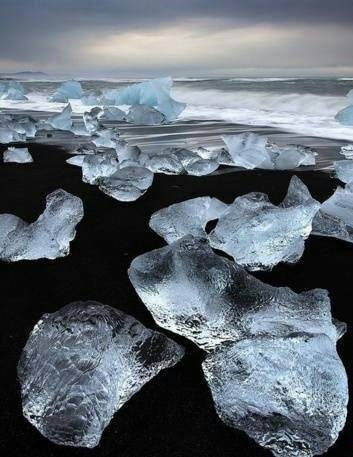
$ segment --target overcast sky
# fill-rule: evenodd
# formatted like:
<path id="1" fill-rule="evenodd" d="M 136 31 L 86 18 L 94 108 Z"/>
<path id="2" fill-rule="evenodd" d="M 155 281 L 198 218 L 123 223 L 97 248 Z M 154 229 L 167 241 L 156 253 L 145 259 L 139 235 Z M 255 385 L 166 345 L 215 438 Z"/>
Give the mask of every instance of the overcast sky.
<path id="1" fill-rule="evenodd" d="M 1 25 L 0 30 L 0 71 L 42 70 L 50 73 L 83 76 L 155 76 L 163 74 L 182 75 L 311 75 L 353 75 L 353 0 L 0 0 Z"/>

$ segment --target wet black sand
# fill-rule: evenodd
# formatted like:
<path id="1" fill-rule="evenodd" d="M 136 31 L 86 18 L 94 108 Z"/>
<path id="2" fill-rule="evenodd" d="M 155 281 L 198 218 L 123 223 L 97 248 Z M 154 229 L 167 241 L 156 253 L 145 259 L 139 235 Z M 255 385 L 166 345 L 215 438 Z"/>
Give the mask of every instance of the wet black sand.
<path id="1" fill-rule="evenodd" d="M 133 203 L 120 203 L 106 196 L 95 187 L 81 182 L 81 169 L 66 164 L 67 153 L 51 146 L 32 144 L 28 146 L 35 160 L 34 164 L 24 165 L 0 163 L 0 212 L 14 213 L 28 221 L 35 220 L 44 207 L 45 196 L 57 188 L 62 188 L 83 198 L 86 215 L 79 226 L 69 257 L 52 261 L 19 262 L 10 264 L 0 263 L 1 330 L 0 449 L 8 456 L 52 457 L 56 456 L 177 457 L 259 457 L 272 455 L 257 445 L 243 433 L 226 427 L 217 417 L 201 368 L 203 353 L 189 342 L 177 336 L 172 336 L 187 347 L 187 355 L 175 368 L 164 371 L 149 383 L 118 412 L 104 433 L 100 444 L 94 451 L 56 446 L 41 436 L 22 416 L 19 388 L 16 378 L 16 364 L 31 329 L 43 313 L 52 312 L 71 301 L 93 299 L 116 307 L 131 314 L 152 328 L 156 327 L 151 317 L 138 298 L 127 277 L 127 269 L 133 258 L 140 254 L 163 245 L 163 241 L 148 228 L 149 217 L 156 210 L 173 203 L 198 196 L 211 195 L 230 203 L 236 196 L 252 191 L 265 191 L 276 204 L 284 197 L 292 172 L 243 171 L 199 178 L 180 176 L 156 175 L 153 186 L 144 197 Z M 331 295 L 333 316 L 348 323 L 348 332 L 337 345 L 351 383 L 353 379 L 353 291 L 353 245 L 328 238 L 309 237 L 303 258 L 294 266 L 279 266 L 269 273 L 257 273 L 258 277 L 274 285 L 287 285 L 298 291 L 318 287 L 327 288 Z M 314 197 L 322 201 L 332 193 L 337 184 L 327 173 L 316 171 L 295 172 L 308 186 Z M 352 457 L 353 410 L 351 406 L 347 423 L 337 442 L 328 452 L 327 456 Z"/>

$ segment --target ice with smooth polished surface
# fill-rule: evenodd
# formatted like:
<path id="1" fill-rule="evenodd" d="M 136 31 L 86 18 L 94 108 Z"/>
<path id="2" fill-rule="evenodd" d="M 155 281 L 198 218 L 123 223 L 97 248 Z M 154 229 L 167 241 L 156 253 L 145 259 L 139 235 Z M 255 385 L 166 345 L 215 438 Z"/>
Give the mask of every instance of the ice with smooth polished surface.
<path id="1" fill-rule="evenodd" d="M 92 184 L 97 184 L 100 179 L 101 178 L 109 176 L 116 172 L 118 170 L 119 166 L 115 152 L 105 152 L 94 154 L 86 154 L 82 163 L 82 180 L 87 183 Z"/>
<path id="2" fill-rule="evenodd" d="M 341 110 L 336 114 L 335 119 L 339 122 L 344 125 L 351 126 L 353 126 L 353 105 L 351 105 Z"/>
<path id="3" fill-rule="evenodd" d="M 86 155 L 81 154 L 83 155 L 76 155 L 66 160 L 67 163 L 71 165 L 76 165 L 74 166 L 82 167 L 83 166 L 83 162 L 86 156 Z"/>
<path id="4" fill-rule="evenodd" d="M 316 158 L 316 153 L 309 148 L 299 145 L 289 145 L 279 146 L 271 141 L 265 136 L 250 132 L 246 132 L 241 134 L 231 135 L 226 135 L 222 137 L 227 147 L 233 163 L 233 165 L 249 169 L 259 168 L 266 169 L 277 169 L 282 170 L 289 169 L 293 169 L 303 165 L 307 166 L 311 165 L 315 165 Z"/>
<path id="5" fill-rule="evenodd" d="M 23 148 L 9 147 L 3 154 L 3 160 L 4 162 L 25 163 L 29 163 L 33 162 L 33 159 L 27 148 Z"/>
<path id="6" fill-rule="evenodd" d="M 253 338 L 222 346 L 213 353 L 209 354 L 203 364 L 203 370 L 212 393 L 218 415 L 227 425 L 244 431 L 259 444 L 271 450 L 276 457 L 310 457 L 323 454 L 336 440 L 346 421 L 348 397 L 348 385 L 345 369 L 336 351 L 335 343 L 323 334 L 299 333 L 276 338 L 268 337 Z"/>
<path id="7" fill-rule="evenodd" d="M 62 130 L 66 130 L 70 131 L 71 130 L 73 126 L 73 122 L 71 117 L 72 113 L 72 109 L 70 104 L 68 104 L 60 113 L 52 115 L 46 121 L 46 123 L 54 129 Z"/>
<path id="8" fill-rule="evenodd" d="M 344 188 L 339 186 L 331 197 L 322 203 L 320 211 L 316 215 L 313 221 L 313 229 L 312 233 L 316 235 L 332 237 L 344 240 L 344 241 L 353 242 L 353 184 L 347 184 Z"/>
<path id="9" fill-rule="evenodd" d="M 169 244 L 187 235 L 192 235 L 198 237 L 207 237 L 205 230 L 206 224 L 210 221 L 217 219 L 227 210 L 228 205 L 215 198 L 207 197 L 199 197 L 171 205 L 156 212 L 150 218 L 149 226 Z"/>
<path id="10" fill-rule="evenodd" d="M 66 103 L 71 99 L 80 99 L 84 95 L 82 87 L 79 82 L 74 80 L 70 80 L 65 82 L 61 84 L 54 94 L 48 99 L 53 102 Z"/>
<path id="11" fill-rule="evenodd" d="M 108 128 L 101 128 L 95 131 L 93 138 L 92 136 L 92 141 L 95 145 L 96 147 L 115 148 L 119 137 L 119 133 L 116 129 Z"/>
<path id="12" fill-rule="evenodd" d="M 154 175 L 151 171 L 144 167 L 138 166 L 126 166 L 121 168 L 111 175 L 100 179 L 99 182 L 99 188 L 106 194 L 117 200 L 128 202 L 136 200 L 146 193 L 153 182 Z"/>
<path id="13" fill-rule="evenodd" d="M 161 112 L 154 108 L 147 105 L 132 105 L 127 114 L 126 118 L 127 122 L 140 125 L 154 125 L 165 124 L 166 120 L 165 116 Z"/>
<path id="14" fill-rule="evenodd" d="M 298 177 L 293 176 L 289 185 L 287 195 L 281 204 L 277 206 L 271 203 L 267 195 L 262 193 L 252 193 L 236 198 L 225 213 L 220 217 L 216 226 L 209 236 L 210 243 L 215 248 L 223 251 L 232 256 L 236 262 L 251 270 L 269 269 L 281 262 L 293 263 L 299 260 L 304 250 L 305 240 L 311 233 L 313 219 L 320 207 L 320 203 L 311 197 L 309 190 Z"/>
<path id="15" fill-rule="evenodd" d="M 46 208 L 36 221 L 30 224 L 24 221 L 20 218 L 11 214 L 0 214 L 0 260 L 10 262 L 22 260 L 34 260 L 43 258 L 52 259 L 68 255 L 70 250 L 70 242 L 75 238 L 76 232 L 76 227 L 83 217 L 84 213 L 82 200 L 78 197 L 71 194 L 61 189 L 59 189 L 46 196 Z"/>
<path id="16" fill-rule="evenodd" d="M 56 444 L 92 448 L 98 445 L 103 432 L 115 414 L 129 399 L 162 370 L 171 367 L 182 359 L 184 352 L 183 348 L 161 333 L 148 329 L 134 318 L 112 307 L 91 301 L 72 303 L 51 314 L 45 314 L 34 327 L 23 350 L 18 366 L 18 376 L 21 386 L 23 413 L 27 420 L 43 435 Z"/>
<path id="17" fill-rule="evenodd" d="M 334 166 L 336 175 L 338 179 L 344 183 L 349 183 L 353 181 L 353 161 L 348 159 L 346 160 L 341 160 L 334 162 Z"/>
<path id="18" fill-rule="evenodd" d="M 83 119 L 85 126 L 87 130 L 90 134 L 95 133 L 99 127 L 100 126 L 98 118 L 101 113 L 102 113 L 102 109 L 99 107 L 94 107 L 96 108 L 92 108 L 89 112 L 85 112 L 83 115 Z"/>
<path id="19" fill-rule="evenodd" d="M 187 338 L 206 350 L 210 350 L 225 342 L 262 335 L 281 336 L 296 332 L 323 333 L 336 342 L 338 330 L 332 321 L 330 301 L 326 290 L 316 289 L 297 294 L 287 287 L 274 287 L 265 284 L 248 273 L 243 267 L 224 257 L 217 255 L 204 238 L 197 238 L 189 235 L 164 247 L 144 254 L 134 259 L 128 272 L 131 281 L 136 291 L 158 325 Z"/>
<path id="20" fill-rule="evenodd" d="M 114 106 L 105 106 L 102 113 L 99 118 L 103 121 L 124 121 L 126 118 L 126 113 L 120 109 Z"/>

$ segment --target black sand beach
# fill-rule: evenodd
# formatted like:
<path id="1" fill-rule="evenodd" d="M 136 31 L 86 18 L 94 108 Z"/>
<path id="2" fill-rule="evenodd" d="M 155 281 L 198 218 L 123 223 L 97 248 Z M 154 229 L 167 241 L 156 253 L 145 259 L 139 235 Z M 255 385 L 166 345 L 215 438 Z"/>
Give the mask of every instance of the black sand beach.
<path id="1" fill-rule="evenodd" d="M 285 195 L 291 175 L 297 174 L 309 188 L 314 198 L 322 201 L 330 196 L 338 183 L 327 173 L 316 171 L 286 172 L 238 171 L 217 174 L 205 177 L 155 175 L 153 186 L 141 199 L 132 203 L 122 203 L 106 196 L 96 187 L 81 182 L 81 169 L 66 164 L 67 153 L 52 146 L 32 143 L 28 145 L 34 160 L 33 164 L 24 165 L 0 163 L 0 213 L 13 213 L 28 221 L 34 221 L 44 208 L 46 195 L 59 187 L 82 198 L 86 215 L 79 226 L 68 257 L 51 261 L 19 262 L 10 264 L 0 263 L 0 283 L 2 304 L 1 327 L 2 368 L 0 398 L 0 448 L 8 456 L 57 457 L 61 456 L 178 457 L 259 457 L 272 455 L 257 445 L 243 433 L 226 427 L 217 416 L 201 368 L 203 353 L 188 341 L 173 334 L 174 339 L 184 344 L 188 351 L 181 363 L 157 376 L 121 408 L 105 431 L 99 446 L 94 451 L 56 446 L 41 436 L 22 416 L 19 386 L 16 379 L 16 365 L 29 333 L 43 313 L 52 312 L 66 304 L 78 300 L 96 300 L 129 313 L 151 328 L 157 328 L 152 318 L 140 301 L 128 279 L 127 270 L 132 260 L 138 255 L 164 245 L 164 241 L 148 228 L 148 222 L 151 214 L 162 207 L 197 196 L 210 195 L 230 203 L 236 196 L 255 191 L 267 192 L 274 203 L 278 203 Z M 353 245 L 333 239 L 311 236 L 307 242 L 305 252 L 301 260 L 295 265 L 279 265 L 271 272 L 255 274 L 264 281 L 279 286 L 289 286 L 297 292 L 317 287 L 328 288 L 331 297 L 333 317 L 348 323 L 348 333 L 338 342 L 338 350 L 346 368 L 349 381 L 353 379 L 352 349 L 353 345 L 352 277 L 353 265 Z M 350 406 L 347 423 L 338 440 L 326 455 L 330 457 L 352 457 L 353 411 Z"/>

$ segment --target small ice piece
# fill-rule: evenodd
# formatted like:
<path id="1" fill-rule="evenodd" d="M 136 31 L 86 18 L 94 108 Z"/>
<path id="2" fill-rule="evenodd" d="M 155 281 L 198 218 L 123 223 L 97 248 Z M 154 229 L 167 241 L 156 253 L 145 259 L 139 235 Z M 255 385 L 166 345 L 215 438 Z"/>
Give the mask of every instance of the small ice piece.
<path id="1" fill-rule="evenodd" d="M 353 105 L 351 105 L 343 109 L 336 114 L 335 119 L 339 122 L 344 125 L 351 126 L 353 125 Z"/>
<path id="2" fill-rule="evenodd" d="M 45 122 L 53 128 L 59 130 L 66 130 L 70 131 L 72 128 L 73 124 L 71 116 L 72 114 L 72 109 L 70 104 L 68 104 L 63 110 L 63 111 L 59 113 L 49 117 Z"/>
<path id="3" fill-rule="evenodd" d="M 266 137 L 250 132 L 246 132 L 235 135 L 227 135 L 222 137 L 227 147 L 233 163 L 231 164 L 249 169 L 259 168 L 266 169 L 278 169 L 283 170 L 296 168 L 302 165 L 315 165 L 315 157 L 317 154 L 309 148 L 299 145 L 289 145 L 279 146 L 272 142 Z"/>
<path id="4" fill-rule="evenodd" d="M 304 251 L 305 239 L 311 234 L 313 218 L 320 208 L 320 203 L 312 198 L 308 189 L 297 176 L 293 176 L 290 182 L 287 195 L 279 206 L 272 205 L 266 194 L 258 193 L 252 193 L 236 198 L 225 213 L 221 216 L 214 230 L 210 233 L 209 238 L 211 245 L 215 248 L 223 251 L 232 256 L 236 262 L 244 266 L 250 270 L 269 269 L 281 262 L 293 263 L 299 260 Z"/>
<path id="5" fill-rule="evenodd" d="M 166 120 L 165 116 L 161 112 L 154 108 L 146 105 L 132 105 L 126 117 L 127 122 L 140 125 L 152 125 L 165 124 Z"/>
<path id="6" fill-rule="evenodd" d="M 185 166 L 185 171 L 186 169 L 187 174 L 195 176 L 204 176 L 209 174 L 213 172 L 218 169 L 219 165 L 219 163 L 213 160 L 201 159 L 198 160 Z"/>
<path id="7" fill-rule="evenodd" d="M 63 83 L 49 99 L 52 102 L 67 103 L 71 99 L 80 99 L 84 94 L 80 83 L 74 80 L 70 80 Z"/>
<path id="8" fill-rule="evenodd" d="M 337 238 L 349 242 L 353 242 L 353 188 L 352 183 L 346 185 L 345 188 L 338 187 L 334 193 L 329 199 L 322 203 L 320 211 L 316 215 L 313 221 L 313 227 L 312 234 L 317 235 Z"/>
<path id="9" fill-rule="evenodd" d="M 83 165 L 83 162 L 86 156 L 86 155 L 81 154 L 83 155 L 76 155 L 66 160 L 67 163 L 73 165 L 80 167 L 84 166 Z"/>
<path id="10" fill-rule="evenodd" d="M 21 134 L 17 132 L 11 128 L 7 126 L 0 126 L 0 143 L 5 144 L 7 144 L 13 142 L 24 141 L 26 140 L 26 136 L 25 134 Z"/>
<path id="11" fill-rule="evenodd" d="M 160 236 L 169 244 L 187 235 L 192 235 L 198 237 L 207 237 L 205 230 L 206 224 L 210 221 L 217 219 L 227 210 L 228 205 L 215 198 L 207 197 L 199 197 L 171 205 L 152 214 L 149 224 L 150 228 L 156 232 Z"/>
<path id="12" fill-rule="evenodd" d="M 10 147 L 5 151 L 4 152 L 3 157 L 3 161 L 6 162 L 24 163 L 28 163 L 33 162 L 33 159 L 27 148 L 22 148 Z"/>
<path id="13" fill-rule="evenodd" d="M 336 350 L 335 343 L 323 334 L 298 333 L 281 338 L 266 337 L 244 340 L 233 344 L 225 345 L 209 355 L 203 363 L 203 370 L 211 391 L 218 415 L 227 425 L 244 431 L 259 444 L 271 450 L 276 457 L 311 457 L 325 453 L 336 440 L 345 423 L 347 414 L 348 392 L 347 374 Z"/>
<path id="14" fill-rule="evenodd" d="M 15 88 L 9 88 L 7 92 L 4 97 L 4 99 L 8 100 L 21 101 L 27 101 L 28 99 L 21 91 Z"/>
<path id="15" fill-rule="evenodd" d="M 152 172 L 146 168 L 139 166 L 127 166 L 120 169 L 113 174 L 105 178 L 99 179 L 99 188 L 106 194 L 120 201 L 130 202 L 136 200 L 140 197 L 145 194 L 149 187 L 152 185 L 154 176 Z"/>
<path id="16" fill-rule="evenodd" d="M 80 222 L 84 215 L 83 208 L 83 204 L 81 199 L 61 189 L 58 189 L 46 197 L 46 207 L 44 211 L 35 222 L 29 224 L 13 214 L 0 214 L 0 260 L 10 262 L 22 260 L 34 260 L 43 258 L 52 259 L 69 255 L 70 243 L 75 237 L 76 233 L 76 225 Z"/>
<path id="17" fill-rule="evenodd" d="M 154 173 L 161 173 L 169 175 L 180 174 L 184 173 L 185 171 L 184 167 L 178 158 L 174 155 L 167 152 L 158 152 L 156 153 L 145 153 L 141 159 L 141 164 L 146 167 Z"/>
<path id="18" fill-rule="evenodd" d="M 82 96 L 81 101 L 83 105 L 88 106 L 96 106 L 100 104 L 100 101 L 98 96 L 94 92 L 90 92 L 92 93 L 89 93 L 84 96 Z"/>
<path id="19" fill-rule="evenodd" d="M 126 118 L 126 113 L 118 108 L 113 106 L 108 106 L 103 108 L 103 111 L 99 118 L 100 118 L 101 121 L 124 121 Z"/>
<path id="20" fill-rule="evenodd" d="M 37 129 L 36 126 L 37 122 L 32 118 L 27 116 L 18 119 L 14 119 L 11 123 L 12 128 L 18 133 L 26 135 L 27 138 L 34 138 L 36 134 Z"/>
<path id="21" fill-rule="evenodd" d="M 99 123 L 98 118 L 101 112 L 102 112 L 102 108 L 96 107 L 87 112 L 83 113 L 83 118 L 85 126 L 87 130 L 90 134 L 96 132 L 99 127 Z"/>
<path id="22" fill-rule="evenodd" d="M 264 335 L 281 336 L 296 332 L 323 333 L 336 342 L 338 331 L 332 320 L 330 301 L 326 290 L 316 289 L 298 294 L 285 287 L 274 287 L 265 284 L 248 273 L 243 267 L 215 253 L 205 239 L 197 238 L 189 235 L 164 247 L 144 254 L 134 259 L 128 272 L 130 280 L 139 296 L 159 326 L 188 338 L 202 348 L 210 350 L 227 341 L 236 341 L 243 338 Z"/>
<path id="23" fill-rule="evenodd" d="M 129 145 L 127 141 L 123 140 L 118 140 L 116 144 L 116 152 L 121 169 L 127 163 L 131 164 L 132 163 L 139 164 L 140 158 L 142 153 L 139 147 L 135 145 Z"/>
<path id="24" fill-rule="evenodd" d="M 336 175 L 339 180 L 345 183 L 349 183 L 353 181 L 353 161 L 351 160 L 338 160 L 340 161 L 335 161 L 334 164 Z"/>
<path id="25" fill-rule="evenodd" d="M 99 130 L 97 130 L 92 138 L 92 142 L 94 143 L 96 147 L 115 148 L 116 146 L 116 142 L 119 136 L 119 134 L 117 130 L 113 129 L 108 129 L 102 128 Z"/>
<path id="26" fill-rule="evenodd" d="M 341 147 L 340 153 L 346 157 L 346 159 L 353 159 L 353 144 L 348 144 L 346 145 Z"/>
<path id="27" fill-rule="evenodd" d="M 92 184 L 97 184 L 100 179 L 104 177 L 110 176 L 118 170 L 119 166 L 116 155 L 114 152 L 107 151 L 102 153 L 92 154 L 85 155 L 84 159 L 82 163 L 82 180 L 87 183 Z"/>
<path id="28" fill-rule="evenodd" d="M 72 303 L 51 314 L 45 314 L 34 327 L 23 350 L 17 369 L 21 390 L 23 414 L 30 423 L 37 428 L 40 433 L 54 443 L 62 445 L 93 448 L 98 445 L 103 432 L 117 411 L 138 391 L 161 371 L 173 366 L 181 360 L 184 354 L 183 348 L 161 333 L 148 329 L 134 318 L 114 308 L 92 301 Z"/>

